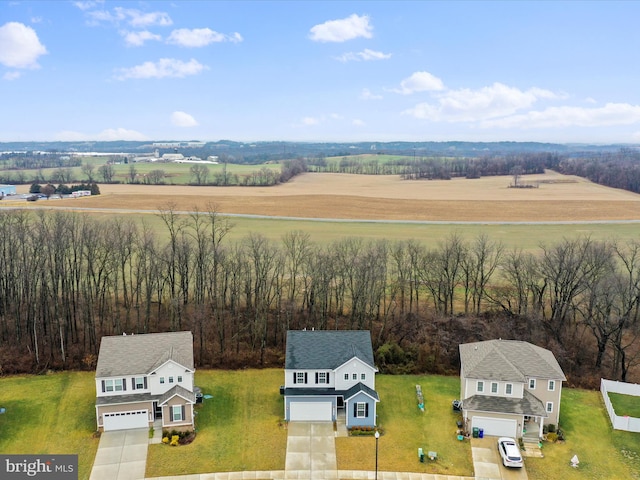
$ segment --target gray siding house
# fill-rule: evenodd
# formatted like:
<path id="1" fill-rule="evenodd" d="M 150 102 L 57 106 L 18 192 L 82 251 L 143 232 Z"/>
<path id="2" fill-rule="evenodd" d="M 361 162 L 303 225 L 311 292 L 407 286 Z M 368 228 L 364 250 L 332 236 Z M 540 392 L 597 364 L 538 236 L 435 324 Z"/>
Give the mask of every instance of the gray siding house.
<path id="1" fill-rule="evenodd" d="M 558 425 L 562 385 L 566 378 L 554 355 L 548 350 L 523 341 L 507 340 L 491 340 L 459 345 L 461 365 L 461 394 L 463 418 L 467 429 L 482 428 L 485 435 L 520 438 L 524 435 L 538 437 L 542 437 L 544 424 Z"/>
<path id="2" fill-rule="evenodd" d="M 193 379 L 194 374 L 193 337 L 191 331 L 102 337 L 96 371 L 96 418 L 98 430 L 106 431 L 150 427 L 156 420 L 161 420 L 162 427 L 179 430 L 194 429 L 194 409 L 195 399 Z"/>
<path id="3" fill-rule="evenodd" d="M 376 406 L 380 399 L 375 389 L 375 376 L 377 369 L 374 364 L 370 333 L 366 331 L 287 331 L 285 371 L 285 382 L 283 388 L 285 421 L 336 421 L 339 414 L 344 414 L 347 427 L 363 426 L 374 427 L 377 422 Z"/>

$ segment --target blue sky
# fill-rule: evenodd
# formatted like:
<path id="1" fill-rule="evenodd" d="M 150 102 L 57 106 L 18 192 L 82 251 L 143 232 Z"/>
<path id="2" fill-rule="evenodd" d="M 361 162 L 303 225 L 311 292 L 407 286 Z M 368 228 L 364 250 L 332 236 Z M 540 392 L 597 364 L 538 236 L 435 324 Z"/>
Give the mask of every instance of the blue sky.
<path id="1" fill-rule="evenodd" d="M 0 1 L 0 141 L 63 140 L 175 140 L 400 141 L 529 141 L 607 143 L 640 143 L 640 2 L 552 1 L 453 2 L 243 1 L 224 2 L 50 1 Z"/>

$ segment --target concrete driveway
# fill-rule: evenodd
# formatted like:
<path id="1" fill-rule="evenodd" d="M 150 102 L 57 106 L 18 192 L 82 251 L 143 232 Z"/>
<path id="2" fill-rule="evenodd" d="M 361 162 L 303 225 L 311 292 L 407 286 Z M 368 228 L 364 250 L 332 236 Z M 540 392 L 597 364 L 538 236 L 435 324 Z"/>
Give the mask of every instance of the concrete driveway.
<path id="1" fill-rule="evenodd" d="M 497 448 L 497 437 L 486 437 L 482 439 L 474 438 L 471 439 L 472 456 L 474 466 L 475 478 L 478 480 L 529 480 L 526 471 L 526 466 L 521 468 L 508 468 L 503 466 Z"/>
<path id="2" fill-rule="evenodd" d="M 285 470 L 287 478 L 326 479 L 337 479 L 337 465 L 335 443 L 335 436 L 332 422 L 290 422 L 288 426 L 288 432 Z"/>
<path id="3" fill-rule="evenodd" d="M 149 439 L 149 428 L 103 432 L 101 437 L 91 473 L 90 480 L 143 480 L 145 476 L 146 462 Z"/>

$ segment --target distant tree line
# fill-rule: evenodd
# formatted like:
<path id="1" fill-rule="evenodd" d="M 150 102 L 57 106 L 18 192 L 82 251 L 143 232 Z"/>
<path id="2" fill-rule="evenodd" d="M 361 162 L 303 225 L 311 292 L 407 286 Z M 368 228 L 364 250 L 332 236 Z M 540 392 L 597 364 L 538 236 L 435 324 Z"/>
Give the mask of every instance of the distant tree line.
<path id="1" fill-rule="evenodd" d="M 293 230 L 274 242 L 255 232 L 235 242 L 227 238 L 233 225 L 213 209 L 187 216 L 177 215 L 170 204 L 157 213 L 165 229 L 155 233 L 146 224 L 118 218 L 101 222 L 85 215 L 62 212 L 5 211 L 0 213 L 0 357 L 0 373 L 34 372 L 52 368 L 94 368 L 101 336 L 189 329 L 194 332 L 196 359 L 198 366 L 281 366 L 287 329 L 371 329 L 378 364 L 384 372 L 452 373 L 458 370 L 458 343 L 493 338 L 514 338 L 530 341 L 553 350 L 574 385 L 593 386 L 601 374 L 622 380 L 633 378 L 640 360 L 640 242 L 596 241 L 586 237 L 541 245 L 534 253 L 508 249 L 483 234 L 468 242 L 455 234 L 429 246 L 416 240 L 392 242 L 346 238 L 323 246 L 312 242 L 307 234 Z"/>
<path id="2" fill-rule="evenodd" d="M 640 193 L 640 149 L 623 148 L 616 152 L 597 153 L 588 157 L 568 158 L 562 160 L 557 167 L 558 171 L 565 174 L 576 175 L 590 180 L 595 183 L 610 187 L 622 189 L 636 193 Z"/>
<path id="3" fill-rule="evenodd" d="M 520 168 L 523 174 L 543 173 L 545 169 L 556 169 L 563 157 L 556 153 L 541 152 L 539 153 L 524 153 L 504 155 L 487 155 L 474 158 L 470 157 L 442 157 L 438 156 L 424 157 L 406 156 L 382 161 L 374 156 L 366 157 L 355 157 L 329 158 L 322 155 L 308 159 L 309 170 L 317 172 L 382 175 L 399 175 L 405 179 L 450 179 L 455 177 L 478 178 L 482 176 L 510 175 L 515 167 Z"/>

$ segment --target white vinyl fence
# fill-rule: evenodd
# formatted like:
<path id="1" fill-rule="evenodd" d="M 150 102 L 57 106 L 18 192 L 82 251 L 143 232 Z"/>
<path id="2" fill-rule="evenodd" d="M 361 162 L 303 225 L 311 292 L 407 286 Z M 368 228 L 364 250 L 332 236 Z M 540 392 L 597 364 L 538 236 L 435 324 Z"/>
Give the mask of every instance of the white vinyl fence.
<path id="1" fill-rule="evenodd" d="M 618 416 L 614 410 L 609 397 L 608 393 L 618 393 L 638 397 L 640 401 L 640 385 L 609 380 L 601 379 L 601 393 L 614 429 L 635 432 L 640 432 L 640 418 L 626 416 Z"/>

